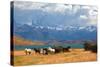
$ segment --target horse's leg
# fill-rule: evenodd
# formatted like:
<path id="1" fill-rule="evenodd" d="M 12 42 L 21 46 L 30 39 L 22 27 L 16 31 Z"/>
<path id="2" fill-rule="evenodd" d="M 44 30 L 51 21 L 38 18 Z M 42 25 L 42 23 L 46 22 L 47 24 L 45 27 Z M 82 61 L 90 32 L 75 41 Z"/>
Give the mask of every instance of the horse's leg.
<path id="1" fill-rule="evenodd" d="M 26 54 L 27 55 L 30 53 L 27 51 Z"/>
<path id="2" fill-rule="evenodd" d="M 29 56 L 31 53 L 32 52 L 29 52 Z"/>
<path id="3" fill-rule="evenodd" d="M 28 54 L 29 55 L 30 55 L 29 51 Z"/>
<path id="4" fill-rule="evenodd" d="M 27 56 L 27 52 L 26 50 L 26 54 Z"/>
<path id="5" fill-rule="evenodd" d="M 27 55 L 27 51 L 25 51 L 26 56 Z"/>

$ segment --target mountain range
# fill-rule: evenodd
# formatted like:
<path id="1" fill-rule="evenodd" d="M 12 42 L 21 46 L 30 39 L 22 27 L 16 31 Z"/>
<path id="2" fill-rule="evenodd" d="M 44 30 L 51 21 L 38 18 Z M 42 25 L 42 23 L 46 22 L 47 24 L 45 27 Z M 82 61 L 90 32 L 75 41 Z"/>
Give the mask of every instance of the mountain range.
<path id="1" fill-rule="evenodd" d="M 29 24 L 21 24 L 14 22 L 14 26 L 13 24 L 14 28 L 14 32 L 13 32 L 15 36 L 19 36 L 26 39 L 30 40 L 34 40 L 32 41 L 37 40 L 42 41 L 55 40 L 59 41 L 63 40 L 61 41 L 66 40 L 96 40 L 97 38 L 97 27 L 95 26 L 90 25 L 92 26 L 71 26 L 73 25 L 66 26 L 62 25 L 64 26 L 60 25 L 54 26 L 37 25 L 35 23 Z"/>

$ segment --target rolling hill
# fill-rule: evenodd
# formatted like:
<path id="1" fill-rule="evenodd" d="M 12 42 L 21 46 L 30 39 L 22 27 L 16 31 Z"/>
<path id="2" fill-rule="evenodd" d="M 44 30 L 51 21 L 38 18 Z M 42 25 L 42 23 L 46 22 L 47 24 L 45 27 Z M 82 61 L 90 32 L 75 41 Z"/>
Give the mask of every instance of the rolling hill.
<path id="1" fill-rule="evenodd" d="M 44 45 L 44 42 L 38 41 L 34 41 L 28 40 L 18 36 L 14 36 L 13 39 L 14 45 Z"/>

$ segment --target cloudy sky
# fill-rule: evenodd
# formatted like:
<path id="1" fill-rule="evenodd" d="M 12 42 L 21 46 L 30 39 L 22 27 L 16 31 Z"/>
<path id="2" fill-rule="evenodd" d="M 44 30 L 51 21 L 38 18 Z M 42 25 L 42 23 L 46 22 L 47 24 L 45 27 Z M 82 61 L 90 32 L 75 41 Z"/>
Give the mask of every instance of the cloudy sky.
<path id="1" fill-rule="evenodd" d="M 69 25 L 73 25 L 73 26 L 77 25 L 84 26 L 88 25 L 92 25 L 96 26 L 97 22 L 97 13 L 98 15 L 97 7 L 95 6 L 79 5 L 62 4 L 54 3 L 45 3 L 29 2 L 19 1 L 15 1 L 14 4 L 14 20 L 16 23 L 27 24 L 31 25 L 33 24 L 31 23 L 45 26 L 52 25 L 50 26 L 55 25 L 53 26 L 58 25 L 63 25 L 61 26 L 65 25 L 65 26 Z"/>

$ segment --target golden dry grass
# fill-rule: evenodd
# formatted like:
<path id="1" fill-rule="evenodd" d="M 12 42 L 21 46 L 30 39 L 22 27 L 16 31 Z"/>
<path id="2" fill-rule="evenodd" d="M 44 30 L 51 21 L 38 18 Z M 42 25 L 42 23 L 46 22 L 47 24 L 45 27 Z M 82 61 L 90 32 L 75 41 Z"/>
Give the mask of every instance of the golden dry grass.
<path id="1" fill-rule="evenodd" d="M 81 62 L 92 61 L 96 61 L 97 59 L 97 54 L 95 53 L 90 52 L 92 51 L 85 51 L 82 49 L 71 49 L 70 52 L 67 52 L 55 54 L 44 55 L 36 54 L 34 52 L 30 55 L 28 55 L 26 56 L 24 52 L 25 51 L 14 51 L 14 64 L 15 66 L 18 65 L 16 66 L 22 65 L 26 65 L 41 64 L 49 64 L 62 63 L 77 62 Z"/>

